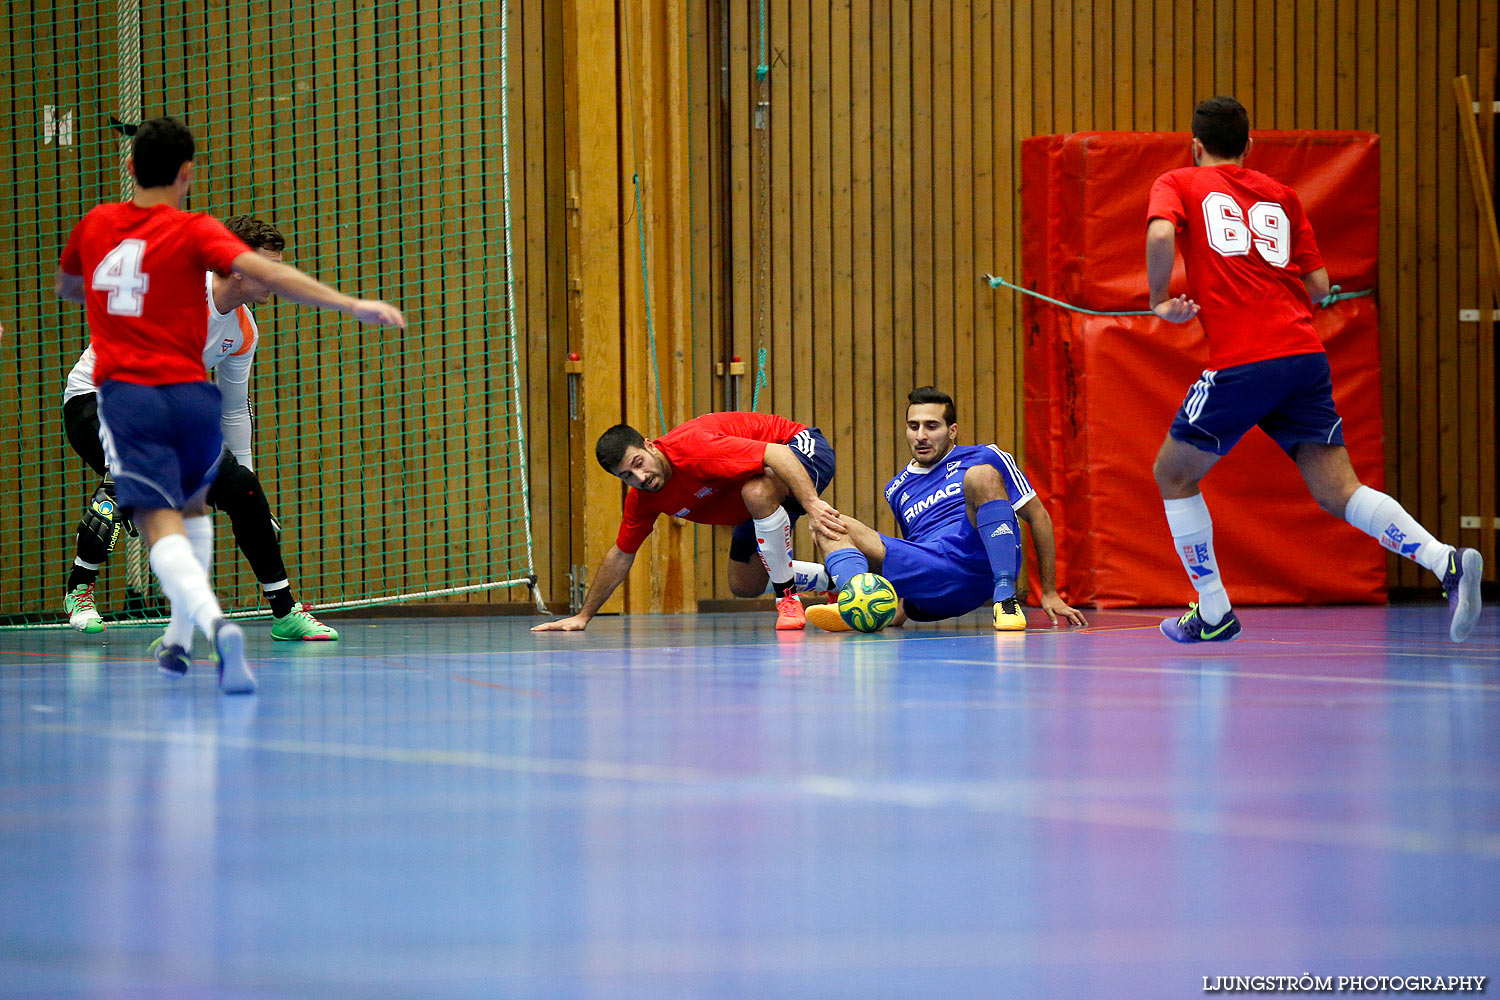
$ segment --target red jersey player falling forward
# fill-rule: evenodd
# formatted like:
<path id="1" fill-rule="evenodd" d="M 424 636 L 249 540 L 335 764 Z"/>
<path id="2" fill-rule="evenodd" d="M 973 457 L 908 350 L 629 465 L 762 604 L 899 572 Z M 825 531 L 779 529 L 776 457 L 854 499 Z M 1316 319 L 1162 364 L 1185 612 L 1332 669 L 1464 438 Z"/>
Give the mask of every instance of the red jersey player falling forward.
<path id="1" fill-rule="evenodd" d="M 1197 484 L 1252 426 L 1258 425 L 1294 460 L 1319 506 L 1438 575 L 1451 607 L 1450 639 L 1463 642 L 1478 621 L 1483 563 L 1479 551 L 1441 544 L 1391 497 L 1360 483 L 1349 459 L 1333 398 L 1328 358 L 1312 323 L 1310 305 L 1329 293 L 1329 278 L 1296 191 L 1242 164 L 1250 145 L 1248 114 L 1233 97 L 1216 97 L 1198 103 L 1192 121 L 1194 166 L 1166 172 L 1152 186 L 1148 209 L 1147 264 L 1151 307 L 1162 319 L 1183 324 L 1197 315 L 1209 340 L 1211 366 L 1187 394 L 1153 466 L 1177 552 L 1200 598 L 1184 615 L 1161 622 L 1161 632 L 1177 642 L 1229 641 L 1241 632 L 1214 557 L 1211 519 Z M 1168 286 L 1179 238 L 1187 273 L 1190 294 L 1170 298 Z"/>
<path id="2" fill-rule="evenodd" d="M 812 517 L 814 529 L 833 536 L 846 533 L 838 511 L 818 497 L 835 475 L 835 452 L 820 431 L 776 415 L 725 411 L 694 417 L 650 442 L 629 425 L 612 426 L 596 443 L 596 457 L 603 468 L 629 486 L 617 539 L 599 566 L 580 612 L 572 617 L 535 626 L 532 631 L 582 631 L 628 574 L 638 549 L 663 513 L 698 523 L 736 525 L 730 549 L 729 584 L 735 596 L 748 597 L 763 593 L 769 580 L 777 599 L 777 629 L 803 629 L 805 616 L 796 591 L 829 589 L 822 565 L 792 561 L 792 527 L 803 512 Z"/>
<path id="3" fill-rule="evenodd" d="M 242 629 L 224 618 L 208 579 L 213 534 L 205 503 L 223 452 L 219 390 L 207 378 L 202 356 L 207 327 L 204 293 L 204 272 L 235 273 L 256 279 L 288 301 L 345 312 L 364 323 L 405 327 L 401 311 L 382 301 L 353 299 L 291 267 L 255 253 L 214 218 L 178 209 L 193 181 L 195 144 L 192 132 L 172 118 L 157 118 L 139 125 L 128 165 L 137 187 L 132 201 L 95 206 L 75 227 L 62 254 L 56 276 L 57 295 L 86 305 L 102 444 L 117 485 L 116 501 L 134 520 L 150 546 L 150 562 L 171 605 L 171 622 L 155 656 L 168 673 L 185 674 L 191 662 L 185 647 L 195 625 L 209 637 L 219 657 L 219 684 L 226 694 L 252 694 L 256 683 L 245 661 Z"/>

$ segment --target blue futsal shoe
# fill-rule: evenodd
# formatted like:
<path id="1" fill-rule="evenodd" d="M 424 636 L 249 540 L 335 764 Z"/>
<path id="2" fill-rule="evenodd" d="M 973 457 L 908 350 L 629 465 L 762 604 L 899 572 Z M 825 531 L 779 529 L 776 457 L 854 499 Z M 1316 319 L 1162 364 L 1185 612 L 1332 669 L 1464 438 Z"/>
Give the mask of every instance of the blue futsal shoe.
<path id="1" fill-rule="evenodd" d="M 1480 590 L 1483 571 L 1483 556 L 1473 548 L 1460 548 L 1451 553 L 1442 582 L 1443 590 L 1451 610 L 1450 637 L 1453 642 L 1463 642 L 1471 633 L 1477 623 L 1482 604 Z"/>
<path id="2" fill-rule="evenodd" d="M 1192 603 L 1185 614 L 1177 618 L 1169 618 L 1162 621 L 1159 627 L 1163 635 L 1179 643 L 1214 642 L 1223 642 L 1232 640 L 1240 634 L 1242 625 L 1232 610 L 1217 624 L 1210 626 L 1200 616 L 1197 603 Z"/>
<path id="3" fill-rule="evenodd" d="M 150 643 L 149 647 L 162 671 L 171 674 L 181 676 L 187 673 L 191 665 L 191 657 L 185 648 L 176 644 L 166 644 L 164 635 L 158 637 Z"/>
<path id="4" fill-rule="evenodd" d="M 224 694 L 253 694 L 256 689 L 256 683 L 245 659 L 243 630 L 237 624 L 220 618 L 213 629 L 213 643 L 218 656 L 219 687 Z"/>

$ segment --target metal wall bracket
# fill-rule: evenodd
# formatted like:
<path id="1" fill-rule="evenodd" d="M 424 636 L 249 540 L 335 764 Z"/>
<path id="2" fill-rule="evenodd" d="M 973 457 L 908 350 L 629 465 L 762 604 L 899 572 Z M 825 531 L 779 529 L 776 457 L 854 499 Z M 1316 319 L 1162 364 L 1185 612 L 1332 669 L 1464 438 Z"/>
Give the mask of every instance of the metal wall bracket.
<path id="1" fill-rule="evenodd" d="M 571 613 L 576 614 L 581 610 L 587 594 L 587 567 L 577 564 L 570 566 L 568 575 L 569 585 L 569 608 Z"/>

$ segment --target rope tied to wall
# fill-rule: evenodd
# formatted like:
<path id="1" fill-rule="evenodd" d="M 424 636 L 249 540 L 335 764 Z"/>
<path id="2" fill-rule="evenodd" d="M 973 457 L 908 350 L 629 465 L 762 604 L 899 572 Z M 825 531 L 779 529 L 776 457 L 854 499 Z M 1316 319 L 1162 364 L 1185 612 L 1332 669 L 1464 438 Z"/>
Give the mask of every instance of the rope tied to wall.
<path id="1" fill-rule="evenodd" d="M 991 288 L 1005 287 L 1065 309 L 1085 315 L 1111 317 L 1142 316 L 1155 316 L 1153 310 L 1111 311 L 1099 311 L 1071 304 L 990 274 L 981 275 Z M 1339 284 L 1330 287 L 1330 293 L 1316 303 L 1319 308 L 1330 308 L 1338 302 L 1363 297 L 1373 294 L 1374 288 L 1344 292 Z"/>

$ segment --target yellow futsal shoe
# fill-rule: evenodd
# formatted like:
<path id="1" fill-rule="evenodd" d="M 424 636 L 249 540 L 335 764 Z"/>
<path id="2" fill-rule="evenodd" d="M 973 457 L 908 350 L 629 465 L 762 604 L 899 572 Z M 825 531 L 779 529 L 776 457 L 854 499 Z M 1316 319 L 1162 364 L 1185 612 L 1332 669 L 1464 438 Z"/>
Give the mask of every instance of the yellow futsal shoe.
<path id="1" fill-rule="evenodd" d="M 852 631 L 851 626 L 846 623 L 838 611 L 836 603 L 831 602 L 825 604 L 808 606 L 805 610 L 806 621 L 827 632 L 845 632 Z"/>
<path id="2" fill-rule="evenodd" d="M 1026 618 L 1017 598 L 1011 597 L 994 604 L 993 613 L 993 628 L 998 631 L 1024 631 L 1028 628 Z"/>

